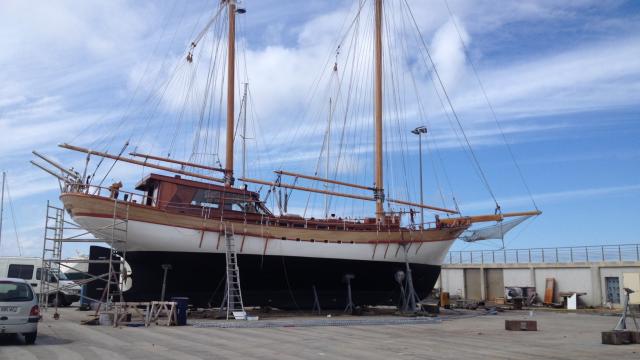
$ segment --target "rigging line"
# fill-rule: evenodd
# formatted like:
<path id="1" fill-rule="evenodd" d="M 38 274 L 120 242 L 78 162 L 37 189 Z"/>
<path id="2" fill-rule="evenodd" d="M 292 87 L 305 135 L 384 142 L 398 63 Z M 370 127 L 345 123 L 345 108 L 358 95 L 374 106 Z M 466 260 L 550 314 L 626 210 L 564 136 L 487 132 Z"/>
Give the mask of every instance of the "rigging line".
<path id="1" fill-rule="evenodd" d="M 129 142 L 127 141 L 122 148 L 118 155 L 116 159 L 113 163 L 100 182 L 97 186 L 96 190 L 99 191 L 104 181 L 109 174 L 112 170 L 128 146 L 129 144 Z"/>
<path id="2" fill-rule="evenodd" d="M 438 174 L 436 163 L 434 158 L 433 153 L 431 146 L 431 139 L 425 137 L 428 152 L 434 175 L 443 207 L 446 207 L 446 201 L 443 193 L 439 175 Z M 418 96 L 416 96 L 418 106 L 418 110 L 421 117 L 424 118 L 427 125 L 430 129 L 431 126 L 428 120 L 422 102 Z M 415 78 L 411 69 L 409 70 L 416 95 L 418 95 L 418 89 L 417 84 Z M 446 171 L 444 168 L 443 170 L 446 176 Z M 448 176 L 445 180 L 449 181 Z M 450 189 L 452 185 L 449 183 Z"/>
<path id="3" fill-rule="evenodd" d="M 360 84 L 361 77 L 356 73 L 355 69 L 360 67 L 362 61 L 362 57 L 356 55 L 359 53 L 369 53 L 363 48 L 369 44 L 367 40 L 361 45 L 361 37 L 360 25 L 361 21 L 360 16 L 354 19 L 352 36 L 348 50 L 344 62 L 344 69 L 342 69 L 342 76 L 339 80 L 340 93 L 337 98 L 335 112 L 342 99 L 342 83 L 346 80 L 345 76 L 347 69 L 351 69 L 349 73 L 346 99 L 344 99 L 344 114 L 342 124 L 342 130 L 340 136 L 340 144 L 338 152 L 338 157 L 334 171 L 334 179 L 338 176 L 339 168 L 343 160 L 343 155 L 346 150 L 347 121 L 352 112 L 356 113 L 355 119 L 358 119 L 358 106 L 352 106 L 352 99 L 354 91 L 357 92 Z M 346 209 L 348 201 L 342 200 L 343 210 L 346 214 Z M 361 183 L 356 174 L 352 178 L 354 183 Z M 361 133 L 356 129 L 354 137 Z M 353 204 L 354 200 L 349 202 Z"/>
<path id="4" fill-rule="evenodd" d="M 163 89 L 159 96 L 155 96 L 155 92 L 151 92 L 144 101 L 145 103 L 150 102 L 155 97 L 156 100 L 151 111 L 147 113 L 144 130 L 140 132 L 139 141 L 142 141 L 144 134 L 148 134 L 148 130 L 151 120 L 156 112 L 165 96 L 166 92 L 181 68 L 187 63 L 179 62 L 169 74 L 171 74 L 159 88 Z M 161 69 L 163 69 L 171 51 L 171 45 L 166 52 L 155 78 L 153 84 L 157 84 L 159 82 L 161 74 Z M 186 10 L 186 5 L 184 8 L 177 26 L 170 40 L 170 44 L 173 44 L 177 36 L 178 30 L 183 21 Z M 195 27 L 199 22 L 204 13 L 203 12 L 191 32 L 190 39 L 195 31 Z M 165 128 L 162 124 L 159 128 L 160 129 Z M 161 121 L 164 124 L 166 117 Z M 136 141 L 133 143 L 137 143 L 137 139 Z"/>
<path id="5" fill-rule="evenodd" d="M 322 146 L 316 162 L 316 167 L 314 173 L 315 176 L 319 176 L 319 171 L 322 160 L 322 156 L 324 153 L 326 147 L 327 147 L 328 138 L 330 135 L 328 131 L 329 130 L 328 126 L 325 130 L 325 134 L 323 138 Z M 315 197 L 315 195 L 310 192 L 309 192 L 305 206 L 304 212 L 303 213 L 303 217 L 305 217 L 307 212 L 309 203 L 312 195 Z M 318 184 L 317 183 L 316 179 L 311 183 L 316 184 Z"/>
<path id="6" fill-rule="evenodd" d="M 15 216 L 15 212 L 14 210 L 13 203 L 8 182 L 6 182 L 6 187 L 7 197 L 9 201 L 10 210 L 11 212 L 12 222 L 16 239 L 19 256 L 22 256 L 22 248 L 18 233 Z"/>
<path id="7" fill-rule="evenodd" d="M 184 119 L 185 113 L 192 97 L 192 93 L 198 91 L 193 88 L 194 84 L 196 81 L 198 70 L 200 63 L 201 57 L 198 57 L 193 68 L 191 75 L 188 79 L 188 83 L 187 90 L 184 96 L 181 109 L 176 122 L 175 129 L 173 133 L 174 135 L 172 138 L 169 146 L 168 157 L 170 157 L 174 150 L 176 146 L 176 140 L 179 136 L 182 130 L 182 123 Z M 193 95 L 194 98 L 197 95 Z"/>
<path id="8" fill-rule="evenodd" d="M 211 84 L 215 82 L 216 74 L 215 68 L 217 59 L 216 44 L 216 43 L 220 43 L 214 40 L 211 47 L 209 58 L 209 71 L 207 71 L 207 76 L 204 93 L 202 99 L 202 104 L 200 108 L 198 119 L 198 124 L 195 130 L 195 137 L 192 149 L 192 157 L 197 152 L 200 147 L 200 142 L 204 130 L 204 141 L 205 143 L 203 152 L 206 153 L 206 145 L 208 142 L 208 126 L 203 128 L 203 124 L 205 120 L 205 115 L 207 112 L 207 105 L 209 105 L 208 101 L 210 92 L 212 93 Z"/>
<path id="9" fill-rule="evenodd" d="M 434 142 L 434 146 L 439 150 L 435 142 L 429 137 L 425 137 L 429 157 L 436 183 L 443 207 L 447 207 L 440 179 L 437 169 L 437 165 L 433 155 L 432 147 L 431 143 Z M 412 67 L 408 67 L 408 71 L 415 92 L 419 115 L 426 123 L 428 128 L 431 128 L 431 126 L 423 103 L 421 99 L 414 72 Z M 449 180 L 446 169 L 443 166 L 443 170 L 445 178 L 450 188 L 453 192 L 453 188 Z M 408 51 L 408 45 L 405 39 L 404 43 L 405 45 L 405 51 Z M 440 155 L 438 151 L 438 156 Z"/>
<path id="10" fill-rule="evenodd" d="M 433 156 L 432 141 L 438 157 L 447 183 L 453 196 L 453 188 L 443 161 L 439 148 L 432 137 L 426 137 L 426 143 L 433 171 L 441 200 L 444 208 L 448 206 L 444 196 L 437 168 L 437 164 Z M 424 118 L 428 128 L 432 128 L 430 123 L 423 103 L 420 97 L 415 75 L 412 67 L 409 67 L 409 72 L 416 96 L 416 99 L 418 107 L 418 111 L 421 117 Z"/>
<path id="11" fill-rule="evenodd" d="M 250 119 L 253 126 L 253 137 L 255 140 L 255 145 L 257 150 L 255 153 L 257 159 L 258 167 L 261 169 L 262 161 L 260 154 L 263 152 L 259 150 L 266 148 L 266 144 L 261 146 L 260 141 L 260 137 L 256 134 L 263 134 L 260 124 L 261 124 L 260 119 L 255 109 L 256 107 L 253 101 L 253 97 L 251 87 L 248 87 L 248 99 L 250 103 L 251 115 Z"/>
<path id="12" fill-rule="evenodd" d="M 453 115 L 461 131 L 463 136 L 481 176 L 481 178 L 484 183 L 487 190 L 496 204 L 496 208 L 499 208 L 498 202 L 491 188 L 484 172 L 466 134 L 459 118 L 453 106 L 450 98 L 438 71 L 432 58 L 429 50 L 423 37 L 413 13 L 406 0 L 403 0 L 409 12 L 411 18 L 414 25 L 431 64 L 432 64 L 433 71 L 440 85 Z"/>
<path id="13" fill-rule="evenodd" d="M 336 163 L 333 176 L 334 180 L 338 175 L 339 169 L 345 149 L 345 139 L 347 131 L 347 122 L 350 110 L 351 100 L 354 78 L 354 72 L 352 71 L 349 76 L 347 90 L 347 97 L 345 101 L 344 115 L 343 118 L 338 151 Z M 348 65 L 350 55 L 352 51 L 352 47 L 350 47 L 345 60 L 345 68 L 341 70 L 343 75 L 344 74 Z M 351 44 L 358 43 L 357 33 L 359 29 L 359 21 L 358 21 Z M 341 90 L 336 97 L 336 104 L 335 108 L 329 110 L 335 113 L 337 110 L 339 103 Z M 339 74 L 336 74 L 339 84 L 337 88 L 342 89 L 342 79 Z M 351 56 L 351 68 L 356 60 L 356 56 Z M 329 201 L 330 206 L 333 198 L 332 196 Z M 335 189 L 335 184 L 333 184 L 332 189 Z"/>
<path id="14" fill-rule="evenodd" d="M 402 104 L 406 105 L 406 91 L 400 91 L 400 87 L 401 79 L 405 78 L 400 73 L 400 67 L 402 66 L 397 64 L 398 60 L 389 55 L 389 70 L 391 81 L 390 81 L 392 90 L 391 94 L 397 127 L 396 129 L 399 139 L 396 151 L 399 150 L 401 160 L 400 162 L 404 175 L 404 182 L 405 192 L 404 197 L 411 199 L 411 193 L 408 178 L 407 162 L 408 146 L 408 140 L 404 130 L 406 123 L 406 113 Z M 392 31 L 397 34 L 400 33 L 397 20 L 396 22 L 396 12 L 390 12 L 392 16 L 388 16 L 385 21 L 387 34 L 386 39 L 386 45 L 388 53 L 391 54 L 395 52 L 402 53 L 401 47 L 402 41 L 399 44 L 392 41 Z M 393 157 L 389 156 L 391 161 Z M 396 49 L 396 51 L 391 50 Z"/>
<path id="15" fill-rule="evenodd" d="M 132 104 L 136 96 L 140 89 L 144 79 L 147 75 L 151 61 L 147 61 L 141 77 L 140 78 L 137 83 L 133 93 L 129 98 L 129 100 L 125 108 L 125 112 L 116 126 L 112 127 L 114 129 L 120 129 L 130 114 Z M 164 36 L 166 31 L 170 16 L 169 15 L 173 13 L 178 2 L 176 1 L 173 6 L 170 13 L 168 13 L 163 22 L 162 31 L 151 53 L 151 58 L 155 55 Z M 109 137 L 113 136 L 116 130 L 112 130 L 110 133 L 106 133 L 102 136 L 96 139 L 92 144 L 96 146 L 99 141 L 105 140 Z M 73 142 L 85 131 L 93 124 L 89 124 L 86 128 L 81 131 L 75 136 L 71 142 Z M 183 9 L 179 22 L 181 25 L 186 9 L 186 5 Z M 175 39 L 177 33 L 178 27 L 176 29 L 171 39 L 170 44 L 172 44 Z M 163 57 L 163 65 L 168 56 L 169 52 L 168 50 Z M 158 71 L 155 82 L 159 76 L 160 71 Z M 99 121 L 107 117 L 106 113 Z M 108 150 L 109 147 L 105 148 Z"/>
<path id="16" fill-rule="evenodd" d="M 518 172 L 520 178 L 536 210 L 539 210 L 537 205 L 519 164 L 516 159 L 511 146 L 507 139 L 506 135 L 499 121 L 493 106 L 489 99 L 483 83 L 468 50 L 467 46 L 458 27 L 457 22 L 447 0 L 443 0 L 446 6 L 453 24 L 463 48 L 463 49 L 471 67 L 480 89 L 498 128 L 512 160 Z"/>
<path id="17" fill-rule="evenodd" d="M 208 97 L 206 94 L 202 101 L 207 102 L 208 110 L 206 116 L 206 123 L 204 131 L 206 136 L 201 152 L 203 153 L 202 157 L 202 161 L 207 161 L 206 154 L 210 153 L 214 154 L 213 144 L 218 142 L 219 137 L 210 140 L 209 138 L 214 131 L 212 127 L 212 123 L 214 118 L 213 113 L 215 107 L 216 93 L 218 79 L 222 77 L 221 72 L 224 71 L 217 72 L 213 70 L 218 68 L 221 55 L 223 50 L 221 50 L 223 41 L 220 39 L 214 39 L 214 43 L 212 45 L 212 52 L 213 62 L 211 70 L 212 80 L 207 84 L 207 88 Z M 220 119 L 218 116 L 217 120 L 218 128 L 220 128 Z M 218 34 L 222 34 L 222 30 L 218 29 Z M 222 93 L 218 93 L 218 97 L 222 97 Z M 204 110 L 202 115 L 204 119 Z M 193 151 L 197 152 L 198 148 Z M 219 134 L 219 130 L 218 133 L 212 135 Z M 215 47 L 215 52 L 213 51 Z"/>
<path id="18" fill-rule="evenodd" d="M 433 76 L 430 76 L 433 86 L 443 110 L 446 118 L 447 119 L 452 131 L 456 138 L 461 148 L 473 166 L 472 167 L 477 176 L 482 180 L 482 175 L 478 167 L 479 164 L 475 162 L 470 150 L 465 146 L 460 136 L 459 132 L 454 123 L 452 117 L 447 110 L 447 107 L 441 95 Z M 446 168 L 443 161 L 440 152 L 438 152 L 440 161 L 443 169 L 447 169 Z M 425 66 L 429 67 L 425 60 Z M 483 182 L 483 185 L 487 186 L 487 184 Z M 455 203 L 455 195 L 453 198 Z M 452 192 L 454 187 L 451 187 Z"/>
<path id="19" fill-rule="evenodd" d="M 325 70 L 330 62 L 333 55 L 333 50 L 327 57 L 321 69 L 322 69 L 312 84 L 310 90 L 305 99 L 306 106 L 301 107 L 304 109 L 298 113 L 302 115 L 296 118 L 306 118 L 316 93 L 320 87 L 320 83 L 326 74 Z M 332 46 L 332 50 L 341 46 L 344 40 L 349 34 L 353 25 L 359 17 L 364 6 L 367 0 L 361 0 L 357 11 L 353 19 L 342 37 L 336 42 L 338 46 Z M 301 130 L 301 126 L 297 126 L 294 131 L 292 138 L 298 138 L 298 134 Z M 342 24 L 340 32 L 342 32 L 349 17 L 347 16 Z M 283 166 L 285 159 L 281 160 L 279 167 Z"/>

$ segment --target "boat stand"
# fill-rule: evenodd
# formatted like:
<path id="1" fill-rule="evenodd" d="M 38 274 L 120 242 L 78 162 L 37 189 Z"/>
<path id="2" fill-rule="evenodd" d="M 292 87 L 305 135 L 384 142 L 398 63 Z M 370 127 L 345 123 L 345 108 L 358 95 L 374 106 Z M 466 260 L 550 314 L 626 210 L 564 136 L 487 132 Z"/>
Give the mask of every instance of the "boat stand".
<path id="1" fill-rule="evenodd" d="M 314 297 L 314 303 L 312 308 L 312 312 L 317 312 L 318 315 L 322 314 L 321 313 L 321 309 L 319 300 L 317 292 L 316 287 L 315 285 L 312 286 Z"/>
<path id="2" fill-rule="evenodd" d="M 344 312 L 349 314 L 353 313 L 355 306 L 353 302 L 352 295 L 351 284 L 351 280 L 356 276 L 352 274 L 346 274 L 343 278 L 347 285 L 347 304 L 345 308 Z"/>
<path id="3" fill-rule="evenodd" d="M 416 293 L 413 285 L 412 274 L 408 258 L 408 246 L 405 244 L 401 244 L 402 247 L 405 253 L 405 267 L 406 271 L 405 284 L 402 291 L 403 295 L 401 311 L 404 313 L 414 313 L 418 310 L 418 306 L 420 299 Z"/>

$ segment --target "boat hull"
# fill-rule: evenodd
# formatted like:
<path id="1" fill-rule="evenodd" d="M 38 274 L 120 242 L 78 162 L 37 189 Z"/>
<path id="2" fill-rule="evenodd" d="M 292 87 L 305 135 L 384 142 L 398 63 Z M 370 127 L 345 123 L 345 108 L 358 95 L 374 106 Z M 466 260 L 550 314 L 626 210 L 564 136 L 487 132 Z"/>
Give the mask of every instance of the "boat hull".
<path id="1" fill-rule="evenodd" d="M 273 255 L 238 255 L 243 298 L 245 306 L 267 306 L 284 309 L 312 309 L 314 301 L 313 287 L 315 287 L 322 309 L 343 309 L 347 302 L 347 288 L 344 275 L 353 275 L 351 282 L 353 302 L 357 305 L 398 305 L 400 301 L 400 286 L 396 280 L 396 272 L 405 270 L 405 264 L 397 262 L 298 257 Z M 162 264 L 171 264 L 171 269 L 167 273 L 165 298 L 177 297 L 188 297 L 193 305 L 201 307 L 220 306 L 224 295 L 225 255 L 220 253 L 161 252 L 144 251 L 133 251 L 125 255 L 131 268 L 132 288 L 125 293 L 125 301 L 147 301 L 158 300 L 161 295 L 163 279 Z M 424 298 L 431 292 L 440 272 L 440 265 L 411 264 L 414 286 L 419 297 Z"/>
<path id="2" fill-rule="evenodd" d="M 352 290 L 354 302 L 361 305 L 398 305 L 401 286 L 396 280 L 396 273 L 406 270 L 406 263 L 410 263 L 414 286 L 419 297 L 425 297 L 432 289 L 439 275 L 441 264 L 454 240 L 464 228 L 429 229 L 424 231 L 325 231 L 254 225 L 253 231 L 241 222 L 228 221 L 235 233 L 234 237 L 240 271 L 243 297 L 247 306 L 270 306 L 280 308 L 311 308 L 313 304 L 313 289 L 315 285 L 322 308 L 338 308 L 346 306 L 347 287 L 344 281 L 345 275 L 353 275 Z M 125 293 L 125 301 L 159 300 L 161 294 L 164 263 L 173 266 L 168 273 L 166 296 L 187 296 L 195 306 L 218 306 L 222 300 L 225 272 L 225 239 L 220 220 L 199 219 L 184 215 L 167 213 L 132 204 L 125 215 L 122 210 L 127 204 L 116 203 L 118 218 L 127 218 L 126 224 L 113 219 L 114 200 L 65 194 L 61 197 L 67 210 L 78 224 L 106 242 L 114 238 L 113 246 L 124 255 L 131 268 L 132 287 Z"/>

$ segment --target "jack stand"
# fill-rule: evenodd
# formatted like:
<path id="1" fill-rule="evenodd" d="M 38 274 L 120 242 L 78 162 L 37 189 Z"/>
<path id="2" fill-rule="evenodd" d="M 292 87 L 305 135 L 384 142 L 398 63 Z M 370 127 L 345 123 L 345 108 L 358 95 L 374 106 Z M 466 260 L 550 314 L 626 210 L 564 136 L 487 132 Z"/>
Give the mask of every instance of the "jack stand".
<path id="1" fill-rule="evenodd" d="M 420 301 L 420 300 L 414 289 L 412 278 L 412 270 L 411 270 L 408 258 L 408 248 L 406 244 L 402 244 L 405 254 L 406 277 L 405 278 L 406 282 L 406 286 L 402 287 L 402 292 L 404 296 L 403 301 L 402 312 L 414 313 L 418 310 L 417 305 Z"/>
<path id="2" fill-rule="evenodd" d="M 401 270 L 397 270 L 394 276 L 394 277 L 400 288 L 401 293 L 400 304 L 399 308 L 403 312 L 406 307 L 406 293 L 404 284 L 405 282 L 405 272 Z"/>
<path id="3" fill-rule="evenodd" d="M 164 272 L 163 275 L 163 280 L 161 293 L 160 300 L 162 303 L 165 299 L 166 283 L 167 278 L 167 274 L 169 270 L 172 270 L 172 265 L 170 264 L 162 264 L 161 266 Z"/>
<path id="4" fill-rule="evenodd" d="M 628 288 L 624 288 L 625 293 L 624 302 L 623 312 L 614 330 L 615 331 L 622 331 L 627 330 L 626 320 L 627 318 L 627 313 L 629 312 L 636 328 L 636 331 L 640 330 L 637 323 L 636 318 L 634 313 L 630 311 L 629 304 L 630 294 L 634 293 L 634 291 Z"/>
<path id="5" fill-rule="evenodd" d="M 638 326 L 634 312 L 630 312 L 629 303 L 630 294 L 634 293 L 634 291 L 628 288 L 624 288 L 625 293 L 623 312 L 618 322 L 613 331 L 608 331 L 602 332 L 602 344 L 618 345 L 640 343 L 640 329 Z M 629 330 L 626 323 L 628 311 L 631 314 L 636 330 L 634 331 Z"/>
<path id="6" fill-rule="evenodd" d="M 314 303 L 313 305 L 312 312 L 316 312 L 317 309 L 317 315 L 321 315 L 321 309 L 319 300 L 316 289 L 315 285 L 313 285 L 312 290 L 313 288 L 314 299 Z"/>
<path id="7" fill-rule="evenodd" d="M 356 276 L 352 274 L 346 274 L 343 279 L 343 281 L 345 281 L 347 285 L 347 304 L 344 311 L 346 313 L 353 313 L 355 307 L 352 299 L 351 282 L 352 279 Z"/>

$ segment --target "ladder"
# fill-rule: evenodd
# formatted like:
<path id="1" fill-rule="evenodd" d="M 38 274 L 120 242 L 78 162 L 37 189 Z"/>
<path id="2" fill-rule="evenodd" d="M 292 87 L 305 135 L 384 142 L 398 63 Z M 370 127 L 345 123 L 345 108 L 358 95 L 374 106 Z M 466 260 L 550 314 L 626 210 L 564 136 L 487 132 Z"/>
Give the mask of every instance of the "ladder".
<path id="1" fill-rule="evenodd" d="M 233 225 L 225 222 L 224 229 L 225 242 L 226 264 L 226 280 L 225 293 L 221 307 L 221 311 L 224 307 L 226 311 L 226 317 L 227 321 L 231 316 L 237 320 L 242 320 L 246 319 L 246 313 L 243 304 L 240 282 L 240 274 L 237 262 L 237 255 L 235 247 L 235 241 L 233 229 Z"/>
<path id="2" fill-rule="evenodd" d="M 42 265 L 39 276 L 40 283 L 39 302 L 39 307 L 47 311 L 49 303 L 49 296 L 54 293 L 56 294 L 56 299 L 54 303 L 57 312 L 59 285 L 59 281 L 54 281 L 55 286 L 52 286 L 52 282 L 47 280 L 53 276 L 58 277 L 60 270 L 60 264 L 62 253 L 62 248 L 63 232 L 65 223 L 64 214 L 64 209 L 53 206 L 47 201 L 47 206 L 44 238 L 42 260 Z"/>

